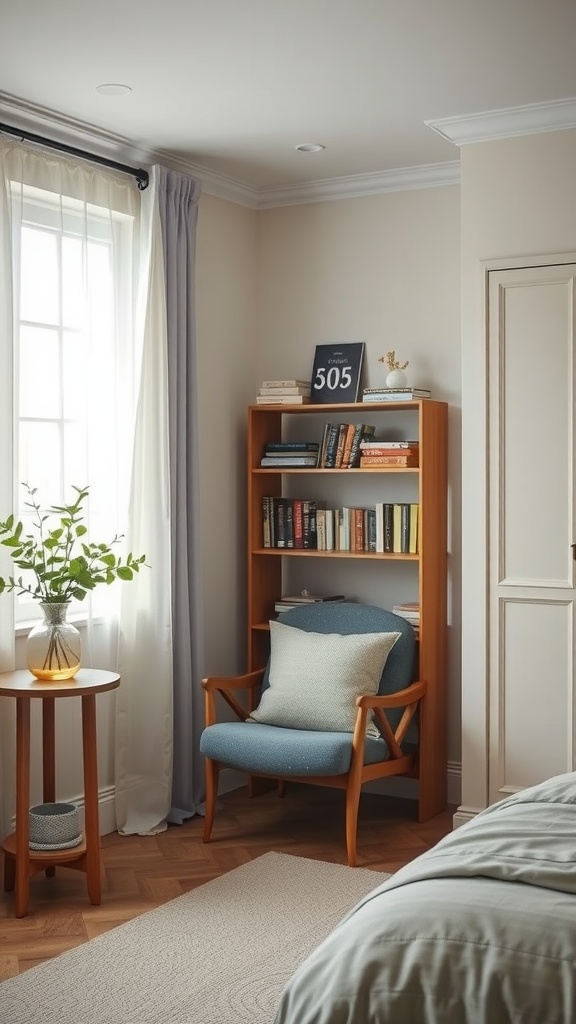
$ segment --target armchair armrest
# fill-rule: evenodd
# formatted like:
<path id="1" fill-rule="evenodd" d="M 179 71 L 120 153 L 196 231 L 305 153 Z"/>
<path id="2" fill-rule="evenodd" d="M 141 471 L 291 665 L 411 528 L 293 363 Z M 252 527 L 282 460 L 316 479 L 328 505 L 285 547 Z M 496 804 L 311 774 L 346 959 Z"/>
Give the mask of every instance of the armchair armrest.
<path id="1" fill-rule="evenodd" d="M 265 670 L 261 669 L 239 676 L 217 676 L 207 677 L 202 680 L 202 686 L 205 692 L 205 725 L 210 726 L 217 722 L 215 694 L 219 693 L 227 704 L 234 712 L 239 720 L 244 721 L 248 718 L 252 707 L 248 710 L 233 696 L 234 691 L 250 691 L 250 703 L 252 704 L 255 689 L 260 685 L 263 679 Z"/>
<path id="2" fill-rule="evenodd" d="M 428 684 L 424 681 L 418 681 L 403 689 L 388 695 L 366 695 L 358 697 L 356 701 L 359 716 L 365 708 L 364 715 L 368 709 L 374 710 L 374 716 L 382 730 L 385 739 L 388 745 L 390 756 L 397 759 L 403 756 L 401 745 L 410 723 L 416 712 L 421 699 L 425 696 Z M 386 709 L 392 709 L 404 706 L 404 711 L 395 731 L 391 726 L 386 715 Z"/>
<path id="3" fill-rule="evenodd" d="M 265 669 L 261 669 L 253 672 L 237 676 L 213 676 L 202 679 L 202 685 L 205 690 L 237 690 L 248 689 L 261 683 L 264 676 Z"/>
<path id="4" fill-rule="evenodd" d="M 367 695 L 359 696 L 356 700 L 357 707 L 364 707 L 373 709 L 380 708 L 395 708 L 404 706 L 418 701 L 426 694 L 427 684 L 425 681 L 418 681 L 403 689 L 387 695 Z"/>

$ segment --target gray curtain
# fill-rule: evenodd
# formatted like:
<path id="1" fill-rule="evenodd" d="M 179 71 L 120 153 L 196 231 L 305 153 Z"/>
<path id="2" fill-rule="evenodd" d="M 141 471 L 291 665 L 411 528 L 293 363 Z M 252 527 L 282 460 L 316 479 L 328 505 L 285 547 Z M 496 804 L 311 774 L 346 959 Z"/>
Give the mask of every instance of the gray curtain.
<path id="1" fill-rule="evenodd" d="M 203 659 L 202 640 L 203 634 L 200 583 L 199 496 L 198 473 L 198 435 L 195 318 L 195 254 L 200 182 L 157 165 L 153 170 L 157 184 L 158 207 L 162 230 L 166 284 L 171 524 L 172 560 L 173 661 L 173 720 L 174 724 L 172 805 L 168 820 L 176 824 L 196 814 L 204 797 L 204 766 L 199 751 L 199 738 L 203 722 L 203 699 L 201 685 Z"/>

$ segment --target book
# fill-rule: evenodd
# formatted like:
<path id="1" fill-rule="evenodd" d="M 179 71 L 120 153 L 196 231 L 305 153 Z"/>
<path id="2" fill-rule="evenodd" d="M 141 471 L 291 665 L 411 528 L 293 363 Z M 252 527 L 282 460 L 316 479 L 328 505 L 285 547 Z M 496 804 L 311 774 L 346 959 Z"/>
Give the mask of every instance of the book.
<path id="1" fill-rule="evenodd" d="M 276 454 L 277 455 L 286 452 L 305 452 L 310 451 L 317 452 L 319 448 L 319 442 L 299 441 L 287 441 L 283 442 L 268 442 L 265 446 L 264 455 Z"/>
<path id="2" fill-rule="evenodd" d="M 281 599 L 284 602 L 289 602 L 295 605 L 333 601 L 343 601 L 347 598 L 342 594 L 334 595 L 321 595 L 310 593 L 305 589 L 298 594 L 294 595 L 283 595 Z"/>
<path id="3" fill-rule="evenodd" d="M 341 468 L 343 459 L 344 449 L 348 428 L 348 424 L 343 423 L 339 425 L 339 429 L 335 461 L 335 468 Z"/>
<path id="4" fill-rule="evenodd" d="M 398 402 L 431 398 L 430 392 L 424 392 L 411 389 L 405 390 L 397 390 L 391 391 L 383 390 L 378 392 L 363 394 L 362 402 L 366 403 L 375 402 L 393 401 Z"/>
<path id="5" fill-rule="evenodd" d="M 271 467 L 281 467 L 285 468 L 296 467 L 310 467 L 315 468 L 317 460 L 315 454 L 309 455 L 297 455 L 289 457 L 265 456 L 261 459 L 260 464 L 262 468 Z"/>
<path id="6" fill-rule="evenodd" d="M 408 546 L 409 553 L 418 553 L 419 549 L 419 503 L 411 503 L 410 506 L 409 548 Z"/>
<path id="7" fill-rule="evenodd" d="M 322 344 L 316 346 L 312 372 L 312 402 L 317 403 L 328 403 L 332 404 L 353 403 L 358 400 L 361 373 L 365 347 L 365 342 Z"/>
<path id="8" fill-rule="evenodd" d="M 392 549 L 393 553 L 402 553 L 402 507 L 401 503 L 393 503 L 393 510 L 392 541 Z"/>
<path id="9" fill-rule="evenodd" d="M 363 394 L 371 394 L 394 393 L 394 394 L 407 393 L 417 394 L 430 397 L 431 393 L 430 389 L 414 387 L 399 387 L 395 388 L 363 388 Z"/>
<path id="10" fill-rule="evenodd" d="M 313 449 L 300 449 L 292 448 L 281 451 L 270 449 L 265 449 L 262 457 L 279 459 L 281 461 L 296 457 L 313 457 L 316 461 L 317 455 L 317 450 Z"/>
<path id="11" fill-rule="evenodd" d="M 397 614 L 411 621 L 419 621 L 420 615 L 420 607 L 418 602 L 406 602 L 402 603 L 394 604 L 392 610 L 394 614 Z"/>
<path id="12" fill-rule="evenodd" d="M 394 525 L 393 520 L 393 507 L 392 503 L 384 503 L 384 507 L 383 511 L 384 515 L 384 552 L 389 553 L 393 552 L 393 529 Z"/>
<path id="13" fill-rule="evenodd" d="M 345 438 L 341 464 L 342 468 L 349 468 L 353 440 L 355 432 L 355 425 L 352 423 L 347 426 L 346 438 Z"/>
<path id="14" fill-rule="evenodd" d="M 272 388 L 301 387 L 306 387 L 310 388 L 311 383 L 309 380 L 293 379 L 287 379 L 285 380 L 263 380 L 261 384 L 261 389 Z"/>
<path id="15" fill-rule="evenodd" d="M 328 429 L 324 459 L 322 468 L 335 468 L 339 434 L 339 424 L 335 423 L 328 424 Z"/>
<path id="16" fill-rule="evenodd" d="M 369 459 L 376 455 L 384 455 L 395 456 L 400 459 L 418 459 L 418 449 L 409 449 L 409 447 L 403 447 L 403 449 L 390 449 L 383 444 L 372 444 L 369 446 L 361 443 L 360 448 L 360 454 L 361 458 Z"/>
<path id="17" fill-rule="evenodd" d="M 360 469 L 381 468 L 387 467 L 400 469 L 405 468 L 412 469 L 419 468 L 419 462 L 418 458 L 407 456 L 387 455 L 360 456 Z"/>
<path id="18" fill-rule="evenodd" d="M 303 395 L 290 395 L 280 394 L 273 396 L 259 394 L 256 398 L 256 404 L 260 405 L 265 404 L 292 404 L 294 405 L 309 404 L 311 400 L 309 396 Z"/>
<path id="19" fill-rule="evenodd" d="M 262 387 L 259 390 L 259 395 L 268 395 L 272 396 L 279 395 L 310 395 L 310 386 L 303 386 L 295 385 L 297 386 L 277 387 L 270 387 L 272 388 Z"/>
<path id="20" fill-rule="evenodd" d="M 294 549 L 304 549 L 303 518 L 303 499 L 293 499 L 293 529 Z"/>
<path id="21" fill-rule="evenodd" d="M 361 440 L 360 447 L 368 452 L 373 449 L 381 449 L 394 450 L 398 449 L 419 450 L 419 441 L 389 441 L 381 439 L 383 440 Z"/>

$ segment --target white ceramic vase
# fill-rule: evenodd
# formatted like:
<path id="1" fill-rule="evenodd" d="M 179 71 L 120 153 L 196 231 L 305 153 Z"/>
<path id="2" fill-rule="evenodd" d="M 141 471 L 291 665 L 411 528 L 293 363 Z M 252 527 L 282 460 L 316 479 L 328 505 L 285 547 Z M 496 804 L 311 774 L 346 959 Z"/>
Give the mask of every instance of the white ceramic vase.
<path id="1" fill-rule="evenodd" d="M 408 381 L 405 372 L 400 369 L 394 369 L 387 374 L 386 383 L 387 388 L 403 388 L 407 387 Z"/>

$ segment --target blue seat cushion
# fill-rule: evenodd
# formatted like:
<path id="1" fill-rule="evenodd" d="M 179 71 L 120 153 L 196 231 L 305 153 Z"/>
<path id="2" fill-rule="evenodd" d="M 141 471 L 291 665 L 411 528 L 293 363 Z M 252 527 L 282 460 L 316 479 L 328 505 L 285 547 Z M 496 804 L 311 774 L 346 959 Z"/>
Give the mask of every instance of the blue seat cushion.
<path id="1" fill-rule="evenodd" d="M 228 767 L 255 774 L 291 776 L 328 776 L 344 774 L 349 770 L 352 752 L 352 734 L 348 732 L 324 732 L 300 730 L 250 722 L 227 722 L 208 726 L 201 735 L 200 748 L 202 754 Z M 366 737 L 364 763 L 374 763 L 386 760 L 388 756 L 387 744 L 383 739 Z"/>

